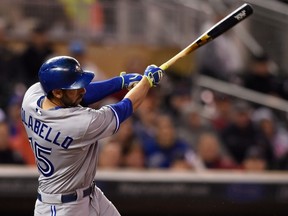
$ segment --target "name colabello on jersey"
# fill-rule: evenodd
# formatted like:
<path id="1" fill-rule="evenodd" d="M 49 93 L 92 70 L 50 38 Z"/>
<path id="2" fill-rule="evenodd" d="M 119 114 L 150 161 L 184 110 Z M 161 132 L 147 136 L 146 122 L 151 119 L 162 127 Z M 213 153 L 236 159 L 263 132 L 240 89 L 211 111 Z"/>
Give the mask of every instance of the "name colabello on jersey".
<path id="1" fill-rule="evenodd" d="M 25 111 L 22 107 L 21 110 L 21 115 L 22 121 L 27 127 L 29 129 L 39 136 L 41 138 L 44 140 L 56 145 L 63 147 L 64 149 L 68 149 L 70 145 L 73 141 L 73 138 L 69 136 L 63 136 L 60 131 L 56 131 L 51 127 L 37 119 L 33 118 L 31 115 L 27 116 Z"/>

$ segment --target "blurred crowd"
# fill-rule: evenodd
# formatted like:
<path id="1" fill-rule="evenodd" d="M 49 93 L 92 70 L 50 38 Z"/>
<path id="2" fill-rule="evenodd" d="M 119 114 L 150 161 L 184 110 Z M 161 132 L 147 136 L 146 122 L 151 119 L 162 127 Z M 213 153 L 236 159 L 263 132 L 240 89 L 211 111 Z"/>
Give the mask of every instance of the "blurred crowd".
<path id="1" fill-rule="evenodd" d="M 212 93 L 213 101 L 213 112 L 205 113 L 203 106 L 194 104 L 189 89 L 179 90 L 182 86 L 173 86 L 174 92 L 170 94 L 153 89 L 140 108 L 131 119 L 127 120 L 113 137 L 101 141 L 99 164 L 100 167 L 112 169 L 119 168 L 150 169 L 170 169 L 199 171 L 209 169 L 258 171 L 273 170 L 287 170 L 288 148 L 288 132 L 286 127 L 274 112 L 266 107 L 254 106 L 245 101 L 240 100 L 218 93 Z"/>
<path id="2" fill-rule="evenodd" d="M 159 88 L 153 88 L 137 112 L 129 119 L 125 121 L 116 134 L 99 142 L 100 147 L 99 156 L 99 167 L 107 169 L 158 169 L 169 169 L 199 171 L 207 169 L 232 169 L 252 171 L 277 170 L 288 170 L 288 132 L 283 113 L 280 114 L 271 109 L 209 90 L 202 90 L 210 101 L 208 113 L 204 104 L 196 100 L 192 90 L 194 86 L 191 78 L 178 75 L 172 72 L 167 74 Z M 35 160 L 23 127 L 20 114 L 22 98 L 25 91 L 30 85 L 38 81 L 38 70 L 43 62 L 55 53 L 43 26 L 39 26 L 34 28 L 24 50 L 19 53 L 15 53 L 6 46 L 4 28 L 0 28 L 0 90 L 1 94 L 0 103 L 0 164 L 18 164 L 35 166 Z M 251 62 L 246 71 L 236 74 L 223 69 L 215 66 L 212 60 L 199 64 L 198 73 L 235 83 L 252 90 L 286 99 L 288 95 L 287 81 L 271 70 L 271 61 L 267 55 L 251 57 Z M 67 45 L 68 55 L 77 58 L 84 68 L 94 71 L 96 75 L 96 80 L 101 80 L 106 78 L 105 74 L 93 62 L 89 61 L 85 55 L 85 44 L 80 41 L 73 41 Z M 116 102 L 124 94 L 116 94 L 93 106 L 97 108 L 106 103 Z M 127 65 L 127 72 L 137 72 L 142 74 L 141 67 Z M 135 64 L 140 63 L 135 59 Z M 222 60 L 216 60 L 219 64 Z"/>

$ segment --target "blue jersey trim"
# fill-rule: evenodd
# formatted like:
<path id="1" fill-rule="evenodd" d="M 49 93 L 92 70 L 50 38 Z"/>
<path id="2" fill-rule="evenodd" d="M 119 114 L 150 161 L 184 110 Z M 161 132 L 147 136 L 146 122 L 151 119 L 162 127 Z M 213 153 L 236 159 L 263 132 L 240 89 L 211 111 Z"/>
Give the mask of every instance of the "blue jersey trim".
<path id="1" fill-rule="evenodd" d="M 133 111 L 133 108 L 131 100 L 127 98 L 126 98 L 121 101 L 117 103 L 112 105 L 108 105 L 108 106 L 114 113 L 116 117 L 118 122 L 119 122 L 119 125 L 125 120 L 132 115 Z M 116 132 L 118 130 L 117 128 Z"/>
<path id="2" fill-rule="evenodd" d="M 37 106 L 40 108 L 42 108 L 42 106 L 45 96 L 44 95 L 40 97 L 37 101 Z M 61 109 L 66 107 L 58 106 L 56 106 L 56 107 L 49 109 L 52 110 L 56 110 Z M 36 107 L 36 112 L 38 112 L 38 110 Z"/>
<path id="3" fill-rule="evenodd" d="M 116 133 L 118 130 L 120 126 L 119 118 L 117 113 L 113 108 L 112 106 L 108 105 L 108 106 L 113 112 L 115 116 L 116 120 L 116 127 L 113 133 Z"/>
<path id="4" fill-rule="evenodd" d="M 37 101 L 37 106 L 41 108 L 42 106 L 43 101 L 45 97 L 44 95 L 40 97 Z"/>

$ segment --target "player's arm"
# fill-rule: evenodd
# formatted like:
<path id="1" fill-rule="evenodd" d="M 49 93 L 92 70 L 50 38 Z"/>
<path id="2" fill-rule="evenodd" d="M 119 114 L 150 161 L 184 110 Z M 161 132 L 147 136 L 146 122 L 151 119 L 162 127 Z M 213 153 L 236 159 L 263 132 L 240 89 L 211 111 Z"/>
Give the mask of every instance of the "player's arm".
<path id="1" fill-rule="evenodd" d="M 150 88 L 153 87 L 157 86 L 160 82 L 163 76 L 163 71 L 155 65 L 152 65 L 147 67 L 144 73 L 144 75 L 140 82 L 128 92 L 125 96 L 123 100 L 116 104 L 110 106 L 119 120 L 119 123 L 123 122 L 126 119 L 130 116 L 131 116 L 134 111 L 140 106 L 147 94 Z"/>
<path id="2" fill-rule="evenodd" d="M 162 69 L 154 65 L 151 65 L 146 68 L 144 75 L 140 82 L 130 91 L 125 95 L 124 99 L 126 98 L 130 100 L 132 104 L 133 110 L 134 111 L 140 106 L 147 94 L 150 88 L 158 86 L 162 78 L 164 73 Z"/>
<path id="3" fill-rule="evenodd" d="M 85 94 L 81 103 L 83 106 L 87 106 L 94 103 L 99 101 L 106 97 L 119 91 L 126 88 L 127 89 L 131 89 L 134 84 L 138 82 L 142 79 L 142 75 L 135 73 L 131 73 L 127 74 L 123 72 L 118 76 L 107 80 L 101 81 L 93 82 L 89 84 L 86 88 L 86 94 Z"/>

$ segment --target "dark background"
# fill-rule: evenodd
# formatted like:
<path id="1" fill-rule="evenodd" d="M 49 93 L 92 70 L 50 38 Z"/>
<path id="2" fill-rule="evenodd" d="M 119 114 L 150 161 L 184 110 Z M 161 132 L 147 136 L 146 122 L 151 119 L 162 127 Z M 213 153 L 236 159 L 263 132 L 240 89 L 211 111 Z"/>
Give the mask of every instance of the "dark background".
<path id="1" fill-rule="evenodd" d="M 271 215 L 276 216 L 283 215 L 287 215 L 288 205 L 288 183 L 276 183 L 238 182 L 221 182 L 201 181 L 172 181 L 166 182 L 154 181 L 125 181 L 121 180 L 117 181 L 106 180 L 100 179 L 97 184 L 118 209 L 122 215 L 139 215 L 143 216 L 154 215 L 234 215 Z M 37 178 L 33 177 L 24 177 L 20 178 L 10 177 L 1 177 L 0 182 L 0 216 L 24 216 L 33 215 L 33 211 L 37 188 Z"/>

